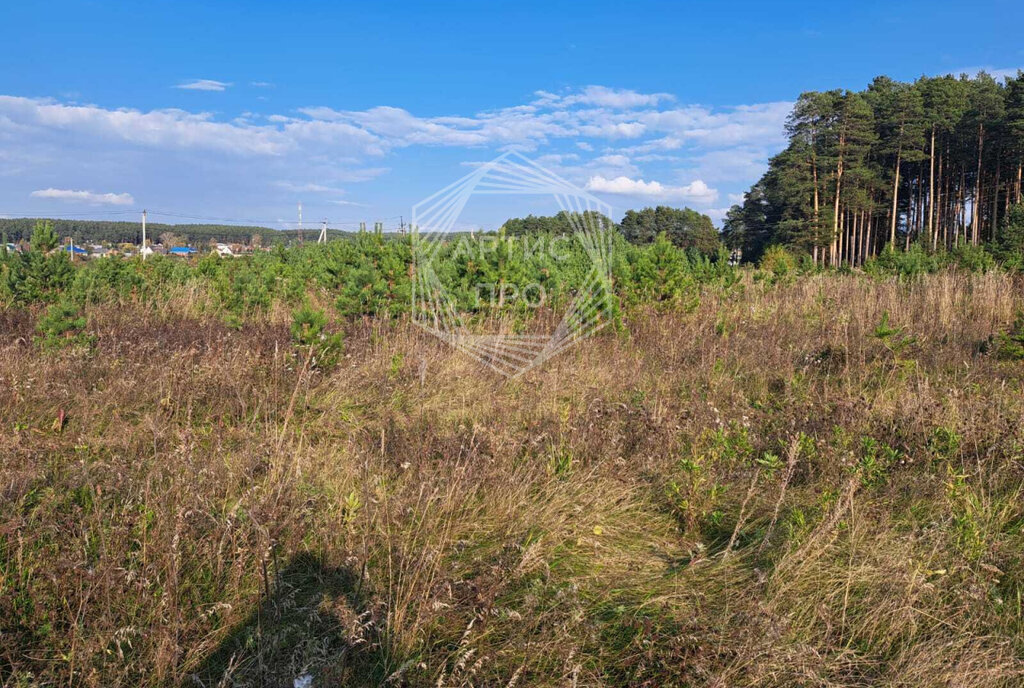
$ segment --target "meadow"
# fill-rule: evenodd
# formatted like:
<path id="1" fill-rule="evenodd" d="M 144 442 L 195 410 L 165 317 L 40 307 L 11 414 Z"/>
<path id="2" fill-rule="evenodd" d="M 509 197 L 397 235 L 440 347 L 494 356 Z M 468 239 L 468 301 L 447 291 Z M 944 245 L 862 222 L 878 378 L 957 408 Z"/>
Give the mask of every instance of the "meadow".
<path id="1" fill-rule="evenodd" d="M 76 269 L 62 256 L 4 257 L 0 294 L 0 682 L 5 686 L 287 686 L 308 675 L 316 686 L 1019 686 L 1024 680 L 1024 284 L 977 251 L 939 257 L 913 251 L 843 272 L 805 269 L 783 252 L 770 252 L 760 269 L 731 267 L 720 257 L 681 252 L 665 242 L 618 251 L 616 322 L 523 378 L 503 379 L 410 324 L 408 312 L 402 243 L 367 237 L 317 248 L 283 249 L 241 261 L 100 261 Z M 477 317 L 506 329 L 553 319 L 558 309 L 523 312 L 512 305 Z M 464 271 L 454 270 L 451 284 L 471 284 Z M 554 300 L 565 289 L 549 270 Z"/>

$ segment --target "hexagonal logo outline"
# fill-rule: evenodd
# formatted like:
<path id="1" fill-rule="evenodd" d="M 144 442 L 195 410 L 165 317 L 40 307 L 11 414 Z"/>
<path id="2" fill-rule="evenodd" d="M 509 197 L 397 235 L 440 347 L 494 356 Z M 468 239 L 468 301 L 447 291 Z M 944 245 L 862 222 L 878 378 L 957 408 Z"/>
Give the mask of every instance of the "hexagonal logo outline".
<path id="1" fill-rule="evenodd" d="M 413 258 L 412 301 L 413 323 L 504 376 L 519 377 L 601 329 L 611 321 L 614 299 L 611 282 L 611 257 L 613 242 L 611 227 L 604 226 L 600 218 L 611 218 L 611 206 L 515 151 L 510 151 L 477 168 L 460 179 L 413 206 L 410 238 Z M 568 215 L 573 231 L 572 240 L 580 242 L 591 263 L 584 283 L 580 285 L 557 327 L 551 334 L 473 334 L 466 326 L 459 310 L 439 279 L 433 265 L 441 246 L 472 195 L 550 195 Z"/>

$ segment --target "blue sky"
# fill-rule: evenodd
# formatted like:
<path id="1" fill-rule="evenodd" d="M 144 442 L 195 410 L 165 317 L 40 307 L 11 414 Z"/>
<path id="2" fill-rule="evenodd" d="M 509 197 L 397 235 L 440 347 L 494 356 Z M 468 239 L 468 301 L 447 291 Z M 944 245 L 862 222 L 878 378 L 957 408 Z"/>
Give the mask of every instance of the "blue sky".
<path id="1" fill-rule="evenodd" d="M 325 218 L 335 227 L 380 220 L 393 227 L 420 200 L 506 150 L 515 149 L 622 210 L 654 204 L 687 205 L 718 218 L 763 171 L 767 158 L 784 146 L 782 126 L 791 103 L 803 89 L 862 88 L 878 73 L 902 79 L 983 68 L 1009 74 L 1024 66 L 1024 3 L 1001 0 L 968 4 L 945 2 L 780 3 L 548 2 L 356 3 L 9 2 L 0 7 L 4 36 L 0 52 L 0 214 L 131 219 L 145 206 L 155 221 L 225 220 L 293 227 L 299 200 L 308 225 Z M 490 198 L 467 205 L 458 225 L 495 227 L 509 215 L 554 211 L 556 206 L 540 199 Z"/>

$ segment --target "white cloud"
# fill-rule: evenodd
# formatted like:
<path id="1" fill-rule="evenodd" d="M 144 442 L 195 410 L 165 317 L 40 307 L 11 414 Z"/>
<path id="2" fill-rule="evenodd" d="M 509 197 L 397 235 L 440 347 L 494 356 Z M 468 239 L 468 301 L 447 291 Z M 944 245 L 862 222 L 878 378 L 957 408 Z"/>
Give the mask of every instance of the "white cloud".
<path id="1" fill-rule="evenodd" d="M 608 122 L 594 118 L 588 123 L 582 124 L 579 128 L 579 133 L 584 136 L 595 138 L 606 138 L 610 139 L 623 138 L 637 138 L 643 135 L 646 130 L 645 124 L 638 122 Z"/>
<path id="2" fill-rule="evenodd" d="M 594 192 L 654 199 L 691 201 L 697 203 L 710 203 L 717 199 L 718 191 L 708 187 L 704 181 L 698 179 L 686 185 L 680 186 L 665 185 L 657 181 L 646 181 L 642 179 L 634 179 L 624 176 L 608 179 L 598 174 L 590 178 L 586 185 L 586 189 Z"/>
<path id="3" fill-rule="evenodd" d="M 534 94 L 539 97 L 533 104 L 545 107 L 567 107 L 575 105 L 590 105 L 604 108 L 619 109 L 633 109 L 645 107 L 654 107 L 663 101 L 671 101 L 675 98 L 669 93 L 658 93 L 646 94 L 626 89 L 617 89 L 596 85 L 585 86 L 581 91 L 563 96 L 545 91 L 538 91 Z"/>
<path id="4" fill-rule="evenodd" d="M 696 106 L 643 113 L 638 118 L 649 130 L 664 132 L 669 135 L 660 142 L 667 149 L 680 146 L 684 142 L 710 147 L 746 144 L 757 144 L 784 145 L 786 139 L 784 126 L 793 104 L 789 102 L 775 102 L 755 105 L 744 105 L 716 110 L 701 106 Z"/>
<path id="5" fill-rule="evenodd" d="M 639 163 L 658 162 L 679 162 L 682 157 L 675 155 L 660 154 L 654 153 L 638 155 L 632 157 L 632 159 Z"/>
<path id="6" fill-rule="evenodd" d="M 224 82 L 208 79 L 197 79 L 176 85 L 174 88 L 188 90 L 208 91 L 219 92 L 223 91 L 232 84 Z"/>
<path id="7" fill-rule="evenodd" d="M 616 166 L 627 166 L 631 164 L 629 159 L 626 155 L 620 154 L 610 154 L 597 157 L 593 162 L 600 164 L 604 164 Z"/>
<path id="8" fill-rule="evenodd" d="M 548 154 L 537 157 L 533 160 L 539 165 L 544 166 L 555 166 L 573 162 L 579 160 L 579 155 L 574 153 L 567 153 L 565 154 Z"/>
<path id="9" fill-rule="evenodd" d="M 768 145 L 783 145 L 785 140 L 784 125 L 792 104 L 784 102 L 714 109 L 702 106 L 687 106 L 661 110 L 655 108 L 669 97 L 665 94 L 647 94 L 593 86 L 574 93 L 559 95 L 540 91 L 534 103 L 464 116 L 419 117 L 401 107 L 379 106 L 362 111 L 345 111 L 322 106 L 304 108 L 299 111 L 311 120 L 351 124 L 371 133 L 394 146 L 427 145 L 452 146 L 494 146 L 530 150 L 559 138 L 596 139 L 639 139 L 652 135 L 658 136 L 637 144 L 632 150 L 637 153 L 675 150 L 687 145 L 702 147 L 720 147 L 758 142 Z M 592 144 L 585 140 L 575 142 L 582 150 L 593 150 Z M 271 116 L 270 121 L 286 119 L 281 116 Z"/>
<path id="10" fill-rule="evenodd" d="M 710 182 L 726 182 L 739 179 L 757 179 L 767 170 L 767 162 L 774 149 L 766 146 L 754 147 L 744 145 L 729 148 L 704 152 L 689 159 L 689 165 L 679 171 L 685 175 L 700 178 Z"/>
<path id="11" fill-rule="evenodd" d="M 577 98 L 578 102 L 603 107 L 622 109 L 631 109 L 641 107 L 653 107 L 664 101 L 675 100 L 672 95 L 665 93 L 642 94 L 631 90 L 615 89 L 599 86 L 587 86 Z"/>
<path id="12" fill-rule="evenodd" d="M 702 212 L 710 217 L 712 221 L 720 225 L 728 212 L 729 208 L 711 208 L 707 209 L 703 209 Z"/>
<path id="13" fill-rule="evenodd" d="M 217 122 L 208 113 L 192 113 L 176 109 L 154 110 L 146 112 L 129 109 L 107 109 L 96 106 L 69 105 L 20 97 L 0 96 L 0 131 L 5 120 L 20 128 L 25 135 L 48 136 L 69 135 L 77 141 L 90 137 L 158 148 L 179 149 L 203 149 L 241 155 L 282 155 L 306 146 L 321 144 L 329 145 L 331 154 L 345 151 L 367 155 L 380 155 L 385 151 L 378 137 L 358 127 L 342 122 L 311 121 L 288 118 L 265 125 L 254 125 L 241 122 Z"/>
<path id="14" fill-rule="evenodd" d="M 34 198 L 51 199 L 73 202 L 83 202 L 92 205 L 134 205 L 134 198 L 128 193 L 95 193 L 89 191 L 49 188 L 34 191 L 29 195 Z"/>
<path id="15" fill-rule="evenodd" d="M 263 81 L 252 81 L 248 83 L 251 87 L 258 88 L 273 88 L 274 84 L 269 82 Z"/>
<path id="16" fill-rule="evenodd" d="M 326 108 L 312 108 L 303 110 L 304 113 L 316 119 L 351 122 L 366 130 L 402 145 L 418 144 L 425 145 L 474 146 L 488 143 L 488 137 L 481 132 L 478 122 L 463 118 L 418 118 L 402 108 L 386 106 L 378 106 L 362 112 L 339 112 Z"/>
<path id="17" fill-rule="evenodd" d="M 641 144 L 635 145 L 623 150 L 629 153 L 639 153 L 643 154 L 647 153 L 663 151 L 673 151 L 682 147 L 683 142 L 680 138 L 672 136 L 666 136 L 656 139 L 649 140 Z"/>
<path id="18" fill-rule="evenodd" d="M 344 190 L 316 183 L 297 183 L 286 181 L 277 181 L 274 185 L 286 190 L 297 193 L 344 193 Z"/>
<path id="19" fill-rule="evenodd" d="M 0 95 L 0 137 L 7 131 L 18 137 L 67 134 L 76 143 L 92 138 L 158 148 L 211 150 L 240 155 L 281 156 L 309 150 L 328 155 L 380 156 L 395 148 L 419 145 L 455 147 L 513 147 L 530 150 L 559 139 L 573 139 L 580 150 L 594 150 L 588 139 L 640 139 L 636 145 L 615 152 L 625 154 L 660 153 L 688 146 L 710 148 L 746 145 L 779 146 L 784 144 L 784 122 L 791 104 L 777 103 L 719 109 L 693 106 L 663 110 L 611 110 L 603 108 L 576 108 L 560 105 L 564 101 L 607 98 L 611 92 L 622 97 L 622 102 L 649 102 L 642 98 L 607 89 L 563 97 L 558 110 L 544 111 L 518 106 L 466 116 L 420 117 L 399 107 L 381 106 L 361 111 L 343 111 L 321 106 L 300 109 L 300 116 L 277 114 L 220 121 L 208 113 L 169 109 L 142 111 L 125 108 L 114 109 Z"/>
<path id="20" fill-rule="evenodd" d="M 357 111 L 321 106 L 281 112 L 216 114 L 178 109 L 144 110 L 73 104 L 54 100 L 0 95 L 0 175 L 10 193 L 22 198 L 32 189 L 51 184 L 71 189 L 131 187 L 137 194 L 172 193 L 191 204 L 214 184 L 227 199 L 272 208 L 265 217 L 277 217 L 277 203 L 293 203 L 299 193 L 312 205 L 347 197 L 341 187 L 375 178 L 399 165 L 371 164 L 407 148 L 440 147 L 481 152 L 465 158 L 489 159 L 497 150 L 535 151 L 540 163 L 566 179 L 604 193 L 712 205 L 719 195 L 746 188 L 763 170 L 766 159 L 786 144 L 784 124 L 792 104 L 784 102 L 722 107 L 677 104 L 667 95 L 593 86 L 554 94 L 539 92 L 534 102 L 468 114 L 424 116 L 390 104 Z M 22 180 L 20 189 L 7 184 L 8 178 Z M 397 195 L 394 204 L 416 201 Z"/>
<path id="21" fill-rule="evenodd" d="M 390 106 L 378 106 L 364 111 L 341 111 L 325 107 L 304 108 L 299 111 L 315 121 L 350 124 L 375 135 L 395 146 L 426 145 L 465 147 L 518 144 L 530 147 L 551 137 L 570 137 L 575 130 L 550 115 L 540 115 L 518 107 L 470 116 L 448 116 L 428 118 L 418 117 L 404 109 Z"/>

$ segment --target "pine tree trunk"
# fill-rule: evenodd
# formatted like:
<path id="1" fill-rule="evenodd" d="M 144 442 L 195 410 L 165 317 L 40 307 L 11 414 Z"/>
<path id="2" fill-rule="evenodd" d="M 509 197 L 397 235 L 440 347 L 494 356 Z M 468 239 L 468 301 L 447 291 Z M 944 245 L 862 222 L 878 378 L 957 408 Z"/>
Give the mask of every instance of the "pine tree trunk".
<path id="1" fill-rule="evenodd" d="M 890 243 L 895 244 L 896 236 L 897 214 L 898 192 L 900 177 L 901 147 L 898 147 L 896 162 L 894 173 L 893 195 L 892 204 L 892 210 L 890 232 Z"/>
<path id="2" fill-rule="evenodd" d="M 855 211 L 853 218 L 853 224 L 851 232 L 851 252 L 850 250 L 851 266 L 854 267 L 857 265 L 860 254 L 861 229 L 860 224 L 860 211 Z"/>
<path id="3" fill-rule="evenodd" d="M 837 255 L 838 261 L 837 266 L 841 266 L 844 259 L 844 237 L 846 226 L 846 212 L 844 208 L 841 213 L 841 219 L 838 227 L 837 238 Z"/>
<path id="4" fill-rule="evenodd" d="M 976 246 L 979 242 L 980 234 L 979 230 L 980 214 L 981 179 L 984 135 L 984 124 L 979 122 L 978 145 L 977 172 L 976 178 L 975 193 L 972 208 L 972 226 L 971 231 L 972 243 Z"/>
<path id="5" fill-rule="evenodd" d="M 839 139 L 839 153 L 837 161 L 836 188 L 834 203 L 833 234 L 832 244 L 833 262 L 833 266 L 837 265 L 836 249 L 837 245 L 839 226 L 839 215 L 841 183 L 843 172 L 843 151 L 845 144 L 845 134 L 841 133 Z"/>
<path id="6" fill-rule="evenodd" d="M 821 226 L 820 228 L 819 197 L 818 180 L 816 158 L 812 152 L 813 199 L 814 224 L 813 233 L 814 259 L 815 266 L 817 266 L 818 245 L 820 240 Z"/>
<path id="7" fill-rule="evenodd" d="M 934 228 L 934 219 L 936 203 L 935 190 L 935 125 L 933 124 L 931 131 L 929 173 L 928 218 L 928 234 L 932 239 L 933 251 L 935 247 L 937 235 Z"/>
<path id="8" fill-rule="evenodd" d="M 942 156 L 939 156 L 938 169 L 939 184 L 938 185 L 938 196 L 930 196 L 929 225 L 929 231 L 931 236 L 932 246 L 932 250 L 936 250 L 938 242 L 939 226 L 941 223 L 941 215 L 942 207 L 941 203 L 942 193 Z M 934 192 L 935 185 L 933 176 L 930 182 L 931 189 L 930 194 Z M 933 135 L 932 146 L 934 150 L 934 133 Z M 934 224 L 932 220 L 937 220 Z M 939 213 L 936 219 L 936 213 Z"/>
<path id="9" fill-rule="evenodd" d="M 847 263 L 849 264 L 851 259 L 851 248 L 852 224 L 852 211 L 848 209 L 844 211 L 844 235 L 843 254 Z"/>
<path id="10" fill-rule="evenodd" d="M 860 210 L 858 213 L 858 227 L 855 246 L 856 260 L 856 265 L 862 265 L 864 260 L 864 243 L 866 227 L 864 220 L 864 211 Z"/>
<path id="11" fill-rule="evenodd" d="M 990 240 L 995 242 L 998 229 L 998 210 L 999 190 L 1001 171 L 1001 161 L 997 156 L 997 162 L 995 176 L 995 182 L 993 188 L 991 227 L 991 233 Z"/>
<path id="12" fill-rule="evenodd" d="M 966 171 L 965 166 L 961 166 L 961 173 L 960 186 L 958 190 L 958 211 L 956 232 L 954 238 L 954 244 L 958 243 L 961 231 L 963 232 L 963 237 L 966 244 L 967 239 L 966 212 L 966 194 L 965 190 L 966 180 Z"/>
<path id="13" fill-rule="evenodd" d="M 951 245 L 951 235 L 950 228 L 954 212 L 955 197 L 954 192 L 953 174 L 947 174 L 946 177 L 945 203 L 944 214 L 942 221 L 944 246 L 949 249 Z M 949 152 L 948 147 L 945 151 L 944 158 L 948 158 Z"/>
<path id="14" fill-rule="evenodd" d="M 865 255 L 869 258 L 874 257 L 875 253 L 875 248 L 873 240 L 874 218 L 873 214 L 869 214 L 868 219 L 868 226 L 866 238 L 866 248 Z"/>
<path id="15" fill-rule="evenodd" d="M 950 158 L 951 154 L 947 145 L 946 155 L 950 160 L 950 166 L 947 176 L 947 210 L 945 222 L 947 237 L 947 242 L 951 242 L 955 240 L 955 227 L 957 196 L 957 188 L 954 161 Z"/>
<path id="16" fill-rule="evenodd" d="M 921 163 L 918 167 L 918 178 L 915 179 L 918 181 L 918 217 L 916 222 L 913 226 L 913 237 L 915 241 L 921 239 L 921 233 L 925 231 L 925 227 L 928 222 L 925 217 L 926 212 L 925 203 L 925 164 Z M 907 248 L 911 245 L 907 240 Z"/>

